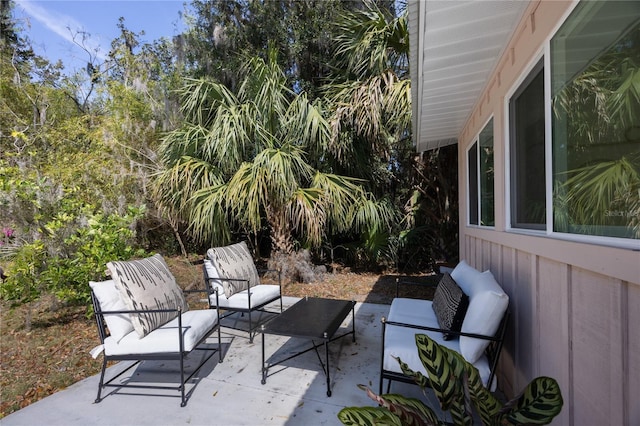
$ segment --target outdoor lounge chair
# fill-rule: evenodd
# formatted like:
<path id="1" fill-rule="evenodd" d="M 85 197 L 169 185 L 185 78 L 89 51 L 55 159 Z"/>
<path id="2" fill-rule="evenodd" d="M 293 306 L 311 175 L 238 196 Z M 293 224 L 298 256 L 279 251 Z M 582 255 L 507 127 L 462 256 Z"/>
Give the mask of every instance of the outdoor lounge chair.
<path id="1" fill-rule="evenodd" d="M 266 270 L 261 272 L 269 272 L 276 273 L 278 277 L 278 284 L 261 284 L 259 274 L 252 257 L 244 241 L 230 246 L 209 248 L 203 264 L 204 281 L 208 291 L 210 291 L 209 302 L 211 308 L 217 308 L 226 312 L 221 315 L 222 319 L 238 313 L 242 315 L 247 314 L 249 339 L 251 343 L 261 321 L 254 321 L 251 313 L 260 312 L 274 313 L 263 308 L 268 305 L 279 300 L 280 314 L 283 309 L 282 304 L 281 277 L 279 271 Z"/>
<path id="2" fill-rule="evenodd" d="M 415 384 L 414 380 L 403 374 L 396 358 L 398 357 L 414 371 L 418 371 L 427 376 L 426 371 L 420 359 L 415 339 L 415 334 L 426 334 L 439 344 L 460 353 L 465 359 L 477 368 L 484 385 L 491 391 L 496 389 L 495 374 L 502 347 L 509 315 L 508 310 L 509 298 L 495 280 L 490 271 L 479 272 L 463 261 L 450 273 L 445 273 L 437 288 L 433 300 L 394 298 L 387 318 L 382 318 L 382 350 L 379 392 L 383 393 L 383 380 L 388 379 L 387 394 L 390 389 L 391 381 L 398 381 Z"/>
<path id="3" fill-rule="evenodd" d="M 101 392 L 105 387 L 175 390 L 180 392 L 182 408 L 186 405 L 185 386 L 211 357 L 217 352 L 221 363 L 222 358 L 219 311 L 209 309 L 189 310 L 182 292 L 161 256 L 156 255 L 146 259 L 128 261 L 110 262 L 107 266 L 111 273 L 112 280 L 100 282 L 90 282 L 93 306 L 101 344 L 90 352 L 95 359 L 101 353 L 104 353 L 96 403 L 102 400 Z M 145 385 L 137 384 L 132 379 L 113 381 L 144 360 L 171 360 L 179 362 L 180 384 L 176 386 Z M 108 361 L 136 361 L 131 365 L 105 382 L 105 374 Z M 186 378 L 185 359 L 195 350 L 209 351 Z M 204 346 L 206 339 L 217 330 L 217 348 Z"/>

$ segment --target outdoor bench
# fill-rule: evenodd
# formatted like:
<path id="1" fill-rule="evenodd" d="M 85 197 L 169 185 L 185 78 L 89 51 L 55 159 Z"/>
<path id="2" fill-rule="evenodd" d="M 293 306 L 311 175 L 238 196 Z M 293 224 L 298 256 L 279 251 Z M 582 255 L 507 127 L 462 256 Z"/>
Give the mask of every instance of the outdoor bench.
<path id="1" fill-rule="evenodd" d="M 390 389 L 391 381 L 414 383 L 412 379 L 403 374 L 396 358 L 400 358 L 404 362 L 413 370 L 428 375 L 419 357 L 415 339 L 415 334 L 426 334 L 437 343 L 459 353 L 478 369 L 484 385 L 492 391 L 496 389 L 495 373 L 504 338 L 508 315 L 507 309 L 509 299 L 497 282 L 490 271 L 479 272 L 462 260 L 450 273 L 445 272 L 436 290 L 433 301 L 429 300 L 402 298 L 397 297 L 393 299 L 388 316 L 382 319 L 382 346 L 381 367 L 379 392 L 383 393 L 383 380 L 388 379 L 387 394 Z M 397 286 L 404 283 L 398 281 Z"/>

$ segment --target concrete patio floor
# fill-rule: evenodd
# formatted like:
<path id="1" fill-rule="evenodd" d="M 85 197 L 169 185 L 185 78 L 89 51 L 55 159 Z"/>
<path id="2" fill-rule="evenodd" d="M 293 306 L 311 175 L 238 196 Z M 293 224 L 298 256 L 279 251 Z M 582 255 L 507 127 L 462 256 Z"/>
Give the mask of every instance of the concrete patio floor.
<path id="1" fill-rule="evenodd" d="M 389 305 L 365 303 L 356 303 L 356 343 L 348 336 L 330 343 L 330 369 L 332 397 L 326 396 L 326 379 L 316 353 L 312 351 L 270 369 L 266 384 L 261 385 L 261 356 L 262 336 L 257 335 L 251 344 L 246 333 L 223 326 L 222 334 L 224 360 L 219 364 L 217 354 L 206 364 L 187 387 L 189 398 L 186 407 L 181 408 L 178 391 L 134 390 L 107 388 L 100 403 L 95 403 L 99 376 L 92 376 L 10 415 L 0 420 L 2 426 L 19 425 L 232 425 L 340 425 L 337 414 L 344 406 L 376 406 L 356 384 L 365 384 L 377 392 L 379 380 L 381 327 L 380 319 L 388 313 Z M 154 361 L 134 367 L 133 371 L 135 381 L 173 384 L 178 381 L 176 363 Z M 272 361 L 278 361 L 309 346 L 309 341 L 266 334 L 266 357 Z M 421 398 L 437 408 L 437 402 L 432 395 L 427 401 L 417 386 L 394 383 L 391 392 Z M 283 302 L 285 309 L 298 299 L 285 297 Z M 120 363 L 108 369 L 107 374 L 111 374 L 126 363 Z M 233 327 L 234 318 L 226 318 L 221 324 Z M 350 314 L 341 326 L 351 328 Z M 215 342 L 215 334 L 208 341 Z M 199 353 L 190 356 L 203 356 Z"/>

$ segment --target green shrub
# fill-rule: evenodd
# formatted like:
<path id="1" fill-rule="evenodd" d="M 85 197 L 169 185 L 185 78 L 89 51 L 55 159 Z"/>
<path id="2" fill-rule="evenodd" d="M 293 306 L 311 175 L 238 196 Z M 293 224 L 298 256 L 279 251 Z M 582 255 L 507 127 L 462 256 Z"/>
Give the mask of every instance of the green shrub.
<path id="1" fill-rule="evenodd" d="M 44 227 L 42 238 L 30 243 L 24 244 L 17 249 L 7 274 L 9 277 L 0 288 L 0 295 L 6 299 L 21 303 L 33 300 L 45 292 L 55 295 L 58 300 L 67 303 L 88 303 L 90 295 L 88 280 L 104 280 L 106 263 L 112 260 L 143 256 L 145 252 L 134 247 L 135 233 L 133 229 L 136 221 L 144 214 L 144 207 L 138 208 L 130 207 L 124 215 L 114 214 L 90 214 L 91 206 L 85 206 L 77 210 L 75 214 L 70 211 L 61 211 L 50 221 Z"/>

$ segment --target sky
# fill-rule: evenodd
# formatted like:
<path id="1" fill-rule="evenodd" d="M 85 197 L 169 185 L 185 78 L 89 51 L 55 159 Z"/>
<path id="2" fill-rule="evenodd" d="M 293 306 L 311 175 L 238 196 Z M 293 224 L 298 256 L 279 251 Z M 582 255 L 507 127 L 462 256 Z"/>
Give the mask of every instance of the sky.
<path id="1" fill-rule="evenodd" d="M 35 52 L 55 63 L 58 59 L 62 60 L 67 71 L 84 69 L 90 56 L 73 42 L 73 35 L 83 30 L 91 35 L 84 44 L 96 55 L 98 63 L 104 61 L 110 50 L 111 41 L 119 35 L 117 24 L 121 16 L 125 18 L 125 27 L 137 34 L 144 30 L 145 35 L 139 38 L 141 42 L 151 42 L 162 37 L 170 38 L 179 33 L 184 27 L 179 13 L 183 10 L 183 0 L 62 0 L 15 0 L 14 15 L 30 39 Z"/>

